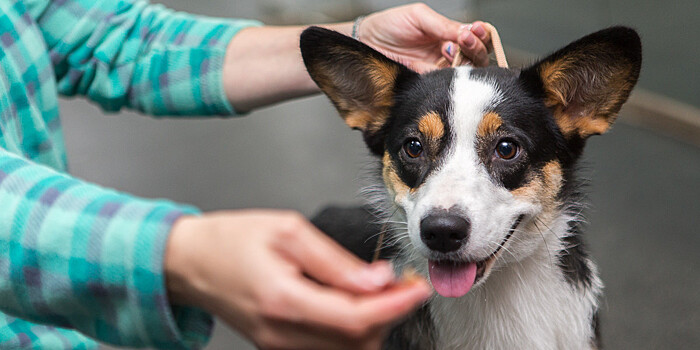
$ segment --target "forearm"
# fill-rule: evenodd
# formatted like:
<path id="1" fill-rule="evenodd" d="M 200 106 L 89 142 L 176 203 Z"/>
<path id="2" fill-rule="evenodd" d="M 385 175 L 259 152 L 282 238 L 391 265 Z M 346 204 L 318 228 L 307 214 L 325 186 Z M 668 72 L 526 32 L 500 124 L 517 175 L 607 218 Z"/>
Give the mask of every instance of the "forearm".
<path id="1" fill-rule="evenodd" d="M 299 37 L 301 33 L 307 26 L 297 26 L 281 27 L 268 26 L 262 27 L 247 28 L 239 32 L 231 41 L 228 46 L 223 69 L 224 88 L 227 96 L 237 111 L 247 111 L 293 98 L 309 95 L 319 91 L 317 87 L 308 74 L 303 63 L 299 47 Z M 352 22 L 341 23 L 322 26 L 351 36 Z"/>
<path id="2" fill-rule="evenodd" d="M 166 242 L 173 223 L 182 215 L 196 213 L 196 209 L 164 201 L 143 200 L 87 183 L 34 163 L 0 148 L 0 250 L 5 255 L 0 262 L 0 311 L 33 322 L 74 329 L 104 342 L 128 346 L 150 346 L 170 349 L 201 345 L 207 340 L 211 318 L 196 310 L 178 308 L 173 310 L 168 306 L 162 263 Z"/>
<path id="3" fill-rule="evenodd" d="M 233 36 L 242 28 L 260 25 L 256 20 L 213 18 L 172 11 L 158 4 L 150 4 L 144 0 L 66 0 L 62 1 L 26 1 L 29 11 L 40 28 L 51 57 L 59 93 L 67 96 L 82 95 L 99 104 L 107 111 L 116 111 L 122 108 L 130 108 L 154 115 L 235 115 L 223 90 L 221 74 L 227 46 Z"/>

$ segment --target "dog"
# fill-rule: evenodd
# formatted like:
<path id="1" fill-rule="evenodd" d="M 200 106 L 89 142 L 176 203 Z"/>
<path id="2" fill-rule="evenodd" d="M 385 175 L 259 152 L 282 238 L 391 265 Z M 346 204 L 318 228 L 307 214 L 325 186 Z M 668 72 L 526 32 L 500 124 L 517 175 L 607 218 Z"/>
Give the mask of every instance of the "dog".
<path id="1" fill-rule="evenodd" d="M 361 131 L 369 151 L 378 158 L 377 185 L 370 190 L 373 208 L 388 225 L 380 225 L 365 211 L 326 210 L 313 220 L 320 228 L 368 260 L 374 247 L 361 244 L 381 231 L 390 232 L 385 242 L 395 247 L 389 255 L 398 271 L 409 265 L 428 278 L 436 293 L 416 314 L 393 330 L 384 347 L 391 349 L 599 349 L 598 311 L 603 285 L 582 241 L 582 181 L 575 175 L 587 138 L 608 131 L 637 81 L 641 66 L 641 41 L 633 28 L 613 27 L 585 36 L 524 69 L 458 67 L 441 69 L 420 75 L 360 42 L 326 29 L 311 26 L 301 34 L 300 44 L 303 60 L 311 77 L 332 102 L 347 125 Z"/>

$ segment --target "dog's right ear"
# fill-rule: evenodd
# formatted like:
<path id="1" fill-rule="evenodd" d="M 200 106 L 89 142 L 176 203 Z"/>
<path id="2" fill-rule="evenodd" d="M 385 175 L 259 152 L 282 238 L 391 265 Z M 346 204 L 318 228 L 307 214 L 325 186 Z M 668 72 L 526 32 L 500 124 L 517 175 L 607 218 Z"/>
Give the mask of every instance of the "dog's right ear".
<path id="1" fill-rule="evenodd" d="M 336 32 L 318 27 L 310 27 L 301 34 L 300 47 L 304 62 L 311 77 L 321 89 L 331 100 L 348 126 L 362 131 L 365 141 L 372 152 L 376 154 L 383 154 L 383 143 L 382 128 L 387 124 L 398 80 L 418 75 L 404 66 L 391 60 L 363 43 Z"/>

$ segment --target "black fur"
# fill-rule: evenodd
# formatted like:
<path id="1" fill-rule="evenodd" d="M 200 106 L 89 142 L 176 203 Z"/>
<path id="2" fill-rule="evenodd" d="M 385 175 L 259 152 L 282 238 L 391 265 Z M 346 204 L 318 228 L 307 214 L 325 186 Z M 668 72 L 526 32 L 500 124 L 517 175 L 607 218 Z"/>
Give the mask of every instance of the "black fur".
<path id="1" fill-rule="evenodd" d="M 600 327 L 600 316 L 598 311 L 597 310 L 593 316 L 592 322 L 592 326 L 594 330 L 594 339 L 592 339 L 593 344 L 595 347 L 595 349 L 602 349 L 603 347 L 601 334 Z"/>
<path id="2" fill-rule="evenodd" d="M 372 213 L 372 209 L 367 207 L 348 207 L 334 206 L 325 208 L 312 219 L 312 223 L 318 228 L 356 255 L 365 261 L 370 262 L 374 254 L 380 232 L 383 226 L 377 222 L 376 216 Z M 387 256 L 392 256 L 388 246 L 387 250 L 382 253 Z"/>
<path id="3" fill-rule="evenodd" d="M 390 118 L 386 126 L 386 135 L 384 148 L 389 154 L 396 165 L 398 174 L 402 181 L 410 187 L 415 188 L 421 185 L 427 177 L 439 164 L 440 156 L 451 139 L 451 132 L 447 119 L 447 115 L 451 108 L 451 104 L 449 91 L 454 75 L 452 69 L 446 69 L 426 74 L 406 85 L 396 94 L 394 105 L 391 110 Z M 430 112 L 436 112 L 441 118 L 445 127 L 445 133 L 438 145 L 432 145 L 419 134 L 417 125 L 422 116 Z M 424 152 L 421 157 L 413 159 L 407 156 L 403 150 L 403 146 L 409 138 L 418 138 L 424 146 Z"/>
<path id="4" fill-rule="evenodd" d="M 411 317 L 402 322 L 392 330 L 383 347 L 383 350 L 440 350 L 436 348 L 436 331 L 430 315 L 429 307 L 426 305 L 417 310 Z"/>
<path id="5" fill-rule="evenodd" d="M 578 223 L 570 222 L 569 236 L 563 239 L 564 245 L 568 247 L 559 257 L 559 266 L 568 282 L 574 286 L 585 288 L 590 288 L 592 276 L 592 272 L 586 262 L 588 258 L 588 254 L 585 248 Z"/>

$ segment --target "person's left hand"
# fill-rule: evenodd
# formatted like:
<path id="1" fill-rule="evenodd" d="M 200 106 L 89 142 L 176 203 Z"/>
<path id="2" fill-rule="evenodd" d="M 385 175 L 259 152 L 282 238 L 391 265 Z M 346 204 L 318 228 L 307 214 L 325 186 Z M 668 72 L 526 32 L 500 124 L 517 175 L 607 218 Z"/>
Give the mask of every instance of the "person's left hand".
<path id="1" fill-rule="evenodd" d="M 357 33 L 360 41 L 371 46 L 391 58 L 420 73 L 425 72 L 439 68 L 440 59 L 444 57 L 448 62 L 452 62 L 458 44 L 462 53 L 475 66 L 488 66 L 488 49 L 491 39 L 481 22 L 474 22 L 470 27 L 442 16 L 423 3 L 418 3 L 394 8 L 372 14 L 362 20 Z"/>

